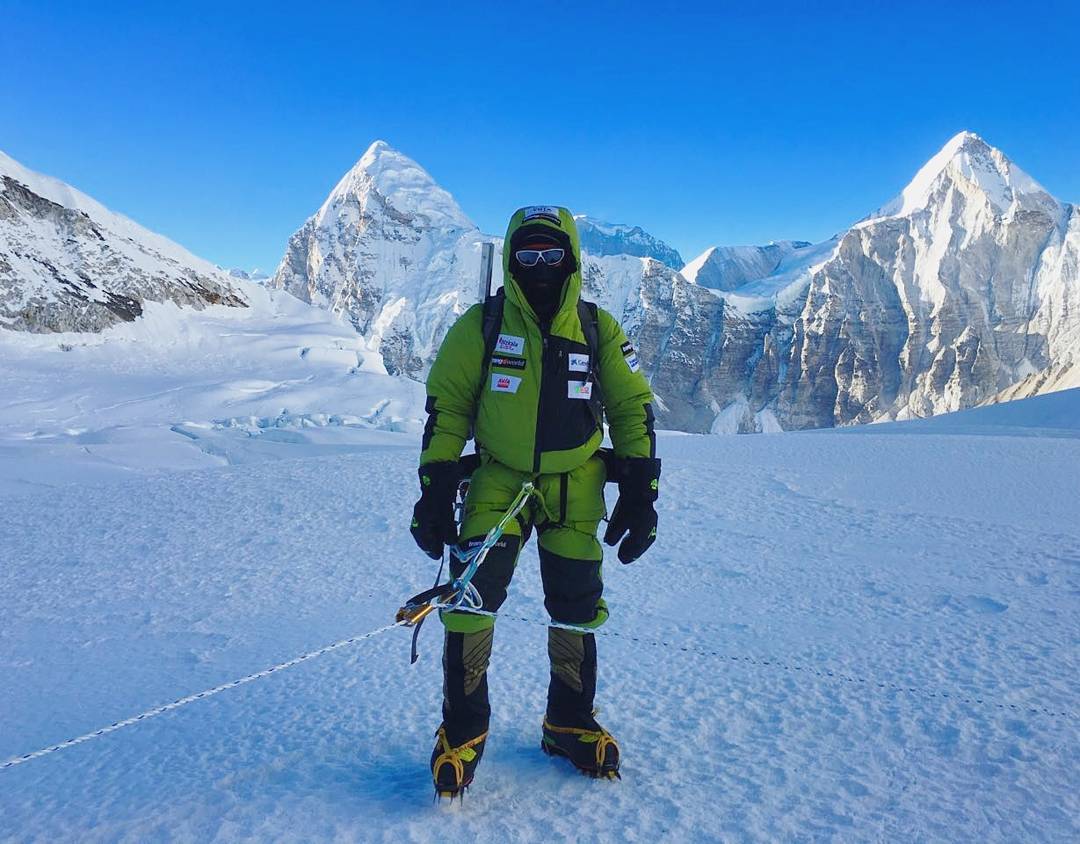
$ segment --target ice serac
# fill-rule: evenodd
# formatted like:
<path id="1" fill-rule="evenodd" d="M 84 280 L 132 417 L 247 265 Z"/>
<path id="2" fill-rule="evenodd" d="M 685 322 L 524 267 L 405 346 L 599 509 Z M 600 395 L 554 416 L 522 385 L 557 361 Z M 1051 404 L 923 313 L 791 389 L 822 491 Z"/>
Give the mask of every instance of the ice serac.
<path id="1" fill-rule="evenodd" d="M 246 306 L 245 296 L 224 272 L 167 239 L 112 211 L 63 182 L 35 173 L 0 152 L 0 328 L 31 332 L 97 332 L 119 322 L 135 320 L 142 312 L 145 302 L 167 302 L 198 309 L 209 305 Z"/>
<path id="2" fill-rule="evenodd" d="M 481 233 L 452 198 L 421 166 L 382 141 L 376 141 L 337 185 L 319 210 L 290 238 L 286 252 L 270 284 L 344 316 L 381 351 L 388 373 L 418 376 L 425 371 L 450 325 L 478 296 Z"/>
<path id="3" fill-rule="evenodd" d="M 683 266 L 683 261 L 677 250 L 635 225 L 609 223 L 584 215 L 575 215 L 575 220 L 578 228 L 582 249 L 595 256 L 606 256 L 623 255 L 651 258 L 675 270 Z"/>

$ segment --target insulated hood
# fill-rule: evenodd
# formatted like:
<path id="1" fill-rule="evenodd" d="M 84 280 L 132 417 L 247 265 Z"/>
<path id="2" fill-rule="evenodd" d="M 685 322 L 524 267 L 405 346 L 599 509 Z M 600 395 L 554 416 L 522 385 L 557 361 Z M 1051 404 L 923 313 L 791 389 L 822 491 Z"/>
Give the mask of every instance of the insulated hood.
<path id="1" fill-rule="evenodd" d="M 555 315 L 556 322 L 563 313 L 569 311 L 575 313 L 581 289 L 581 257 L 579 236 L 574 219 L 570 211 L 564 207 L 546 206 L 529 206 L 517 210 L 510 218 L 504 242 L 503 259 L 504 285 L 507 298 L 535 319 L 537 315 L 529 303 L 511 269 L 513 253 L 516 247 L 515 243 L 523 234 L 542 232 L 551 235 L 567 248 L 574 261 L 574 269 L 565 282 L 559 307 Z"/>

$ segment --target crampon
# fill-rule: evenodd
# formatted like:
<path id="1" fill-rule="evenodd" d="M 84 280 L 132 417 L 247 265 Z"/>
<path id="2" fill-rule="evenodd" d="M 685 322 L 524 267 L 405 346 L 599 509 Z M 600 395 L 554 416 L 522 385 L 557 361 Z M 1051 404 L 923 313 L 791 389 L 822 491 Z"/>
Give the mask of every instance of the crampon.
<path id="1" fill-rule="evenodd" d="M 543 725 L 543 736 L 540 747 L 546 755 L 567 758 L 581 774 L 599 779 L 622 779 L 619 770 L 620 757 L 618 744 L 612 735 L 598 725 L 596 729 L 590 729 L 555 726 L 545 719 Z"/>
<path id="2" fill-rule="evenodd" d="M 431 768 L 436 800 L 447 800 L 462 799 L 465 792 L 472 783 L 475 770 L 483 754 L 487 731 L 455 747 L 451 746 L 444 727 L 440 726 L 436 734 L 436 744 L 432 753 Z"/>

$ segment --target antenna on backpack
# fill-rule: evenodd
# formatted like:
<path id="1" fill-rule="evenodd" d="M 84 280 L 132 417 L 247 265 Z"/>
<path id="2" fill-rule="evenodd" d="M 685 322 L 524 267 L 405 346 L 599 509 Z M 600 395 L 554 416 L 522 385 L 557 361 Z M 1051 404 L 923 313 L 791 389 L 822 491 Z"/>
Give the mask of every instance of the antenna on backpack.
<path id="1" fill-rule="evenodd" d="M 485 302 L 491 294 L 491 283 L 493 271 L 494 249 L 494 243 L 490 242 L 483 242 L 481 245 L 481 265 L 479 290 L 480 296 L 479 302 Z"/>

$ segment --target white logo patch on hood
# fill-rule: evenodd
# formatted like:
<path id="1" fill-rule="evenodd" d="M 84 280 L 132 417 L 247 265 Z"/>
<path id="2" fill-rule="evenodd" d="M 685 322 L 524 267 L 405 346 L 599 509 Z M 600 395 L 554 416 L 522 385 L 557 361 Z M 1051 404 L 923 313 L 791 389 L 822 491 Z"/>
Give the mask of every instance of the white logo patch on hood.
<path id="1" fill-rule="evenodd" d="M 527 222 L 534 219 L 545 219 L 561 226 L 561 220 L 558 207 L 550 206 L 532 206 L 524 209 L 525 213 L 523 218 L 523 222 Z"/>

